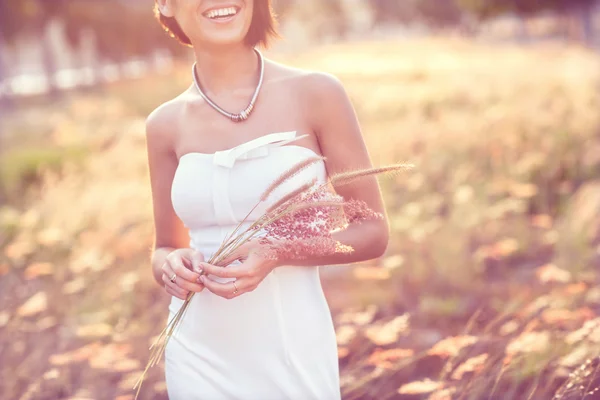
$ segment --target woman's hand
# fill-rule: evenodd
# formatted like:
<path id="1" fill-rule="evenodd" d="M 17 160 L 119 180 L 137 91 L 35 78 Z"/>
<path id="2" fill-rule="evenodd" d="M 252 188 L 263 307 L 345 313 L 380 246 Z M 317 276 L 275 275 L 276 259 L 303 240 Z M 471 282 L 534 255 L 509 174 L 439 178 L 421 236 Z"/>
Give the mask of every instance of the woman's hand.
<path id="1" fill-rule="evenodd" d="M 201 270 L 201 263 L 205 261 L 203 254 L 191 248 L 180 248 L 172 251 L 168 254 L 162 267 L 162 279 L 165 284 L 164 286 L 167 293 L 180 299 L 185 300 L 191 291 L 196 292 L 200 292 L 204 289 L 204 285 L 198 281 Z"/>
<path id="2" fill-rule="evenodd" d="M 220 264 L 227 265 L 236 260 L 240 260 L 241 264 L 222 267 L 202 262 L 201 267 L 204 272 L 199 279 L 205 287 L 212 292 L 217 295 L 227 299 L 231 299 L 245 293 L 253 291 L 275 267 L 279 266 L 279 261 L 271 258 L 265 257 L 264 253 L 260 252 L 260 247 L 256 241 L 252 240 L 240 246 L 232 255 L 220 262 Z M 219 283 L 205 275 L 212 275 L 223 278 L 235 278 L 235 281 L 231 281 L 226 283 Z"/>

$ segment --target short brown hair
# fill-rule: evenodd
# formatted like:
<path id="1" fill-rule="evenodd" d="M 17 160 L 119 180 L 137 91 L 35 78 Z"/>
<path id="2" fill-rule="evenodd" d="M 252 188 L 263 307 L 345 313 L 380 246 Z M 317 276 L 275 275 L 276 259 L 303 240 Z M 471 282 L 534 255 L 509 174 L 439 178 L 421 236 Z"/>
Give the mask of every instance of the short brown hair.
<path id="1" fill-rule="evenodd" d="M 276 30 L 276 15 L 272 7 L 272 0 L 255 0 L 251 24 L 245 40 L 246 44 L 252 47 L 259 45 L 266 48 L 269 44 L 270 40 L 279 36 Z M 188 46 L 192 45 L 190 39 L 183 31 L 174 17 L 167 17 L 161 14 L 157 4 L 155 4 L 154 11 L 156 17 L 167 32 L 181 43 Z"/>

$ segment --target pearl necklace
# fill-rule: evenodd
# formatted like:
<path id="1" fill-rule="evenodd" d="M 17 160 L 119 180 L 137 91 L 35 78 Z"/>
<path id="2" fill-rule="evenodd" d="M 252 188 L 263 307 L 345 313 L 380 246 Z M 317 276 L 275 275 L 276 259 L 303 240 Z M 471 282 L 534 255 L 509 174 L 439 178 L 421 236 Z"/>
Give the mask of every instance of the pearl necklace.
<path id="1" fill-rule="evenodd" d="M 238 114 L 230 113 L 224 110 L 216 104 L 202 91 L 197 74 L 196 67 L 196 63 L 193 64 L 192 69 L 192 73 L 195 85 L 199 93 L 204 100 L 216 110 L 223 115 L 229 118 L 234 122 L 241 122 L 247 119 L 254 108 L 255 103 L 262 85 L 264 73 L 264 60 L 260 51 L 254 48 L 259 60 L 260 67 L 259 80 L 253 95 L 247 107 Z"/>

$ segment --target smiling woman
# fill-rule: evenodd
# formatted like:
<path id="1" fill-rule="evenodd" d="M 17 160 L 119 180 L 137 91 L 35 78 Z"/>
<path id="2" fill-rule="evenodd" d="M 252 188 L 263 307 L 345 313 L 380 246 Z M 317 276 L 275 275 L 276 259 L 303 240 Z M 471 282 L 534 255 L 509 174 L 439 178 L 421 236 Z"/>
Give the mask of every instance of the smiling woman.
<path id="1" fill-rule="evenodd" d="M 270 0 L 255 0 L 253 4 L 253 8 L 251 13 L 252 17 L 245 40 L 246 44 L 253 46 L 259 45 L 267 48 L 270 39 L 278 36 L 276 30 L 276 21 Z M 180 42 L 185 45 L 192 46 L 191 41 L 182 29 L 177 20 L 173 17 L 168 17 L 162 14 L 157 2 L 154 9 L 155 15 L 160 22 L 164 29 Z M 224 18 L 226 11 L 230 16 L 231 12 L 225 10 L 235 10 L 235 15 L 239 14 L 241 10 L 240 5 L 231 5 L 229 8 L 227 5 L 217 4 L 211 9 L 206 10 L 203 14 L 206 18 L 212 19 L 215 22 L 221 22 L 226 23 L 230 22 L 235 18 L 231 17 Z M 175 0 L 183 2 L 187 0 Z M 239 1 L 237 3 L 244 3 Z"/>
<path id="2" fill-rule="evenodd" d="M 175 320 L 186 301 L 185 313 L 164 348 L 166 386 L 170 400 L 336 400 L 341 398 L 336 339 L 332 318 L 319 280 L 319 266 L 346 264 L 380 257 L 388 243 L 388 227 L 386 219 L 352 223 L 333 238 L 341 247 L 354 249 L 351 253 L 320 255 L 303 251 L 302 257 L 266 257 L 260 251 L 262 242 L 250 241 L 236 249 L 234 262 L 221 264 L 213 258 L 223 242 L 239 228 L 243 231 L 262 216 L 257 205 L 263 193 L 287 170 L 298 164 L 315 161 L 285 181 L 270 201 L 276 201 L 313 181 L 324 183 L 331 174 L 372 167 L 355 113 L 341 82 L 331 75 L 287 66 L 267 58 L 257 49 L 275 35 L 275 21 L 269 0 L 155 0 L 160 22 L 181 42 L 192 47 L 195 57 L 187 90 L 156 108 L 146 119 L 146 135 L 155 227 L 155 242 L 151 262 L 155 279 L 171 297 L 168 322 Z M 343 199 L 363 201 L 373 211 L 383 214 L 383 203 L 376 178 L 364 178 L 335 190 Z"/>

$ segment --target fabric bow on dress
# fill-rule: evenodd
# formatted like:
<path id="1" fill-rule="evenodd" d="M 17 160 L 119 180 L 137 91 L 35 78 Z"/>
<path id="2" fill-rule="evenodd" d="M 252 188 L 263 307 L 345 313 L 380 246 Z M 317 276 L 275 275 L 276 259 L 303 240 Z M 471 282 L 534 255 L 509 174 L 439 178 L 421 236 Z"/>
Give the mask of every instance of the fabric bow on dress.
<path id="1" fill-rule="evenodd" d="M 228 168 L 232 168 L 237 160 L 244 160 L 254 158 L 268 156 L 270 148 L 281 146 L 297 140 L 309 135 L 304 135 L 296 136 L 296 131 L 289 131 L 287 132 L 279 132 L 266 135 L 249 141 L 227 150 L 214 152 L 213 160 L 214 164 Z"/>

